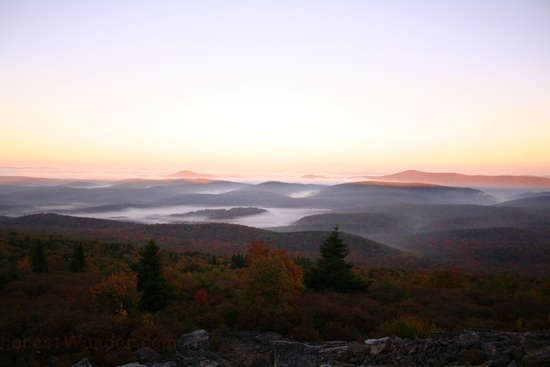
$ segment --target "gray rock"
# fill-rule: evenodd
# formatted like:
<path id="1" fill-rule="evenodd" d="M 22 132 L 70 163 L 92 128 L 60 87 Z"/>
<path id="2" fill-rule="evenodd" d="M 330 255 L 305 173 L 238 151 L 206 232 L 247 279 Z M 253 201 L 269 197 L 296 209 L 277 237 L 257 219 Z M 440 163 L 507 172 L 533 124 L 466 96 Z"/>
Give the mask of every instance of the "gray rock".
<path id="1" fill-rule="evenodd" d="M 280 334 L 272 332 L 265 332 L 267 333 L 262 333 L 256 336 L 255 340 L 265 345 L 270 345 L 274 342 L 282 339 L 282 337 Z"/>
<path id="2" fill-rule="evenodd" d="M 169 361 L 162 363 L 158 363 L 152 364 L 152 366 L 150 367 L 177 367 L 177 364 L 173 361 Z"/>
<path id="3" fill-rule="evenodd" d="M 282 340 L 280 334 L 270 333 L 235 333 L 225 337 L 223 351 L 213 351 L 208 348 L 209 336 L 205 330 L 199 330 L 182 336 L 177 344 L 177 351 L 163 361 L 162 356 L 149 349 L 138 350 L 139 363 L 128 364 L 121 367 L 164 367 L 312 367 L 320 366 L 333 367 L 425 366 L 430 367 L 455 366 L 510 367 L 531 367 L 550 366 L 550 335 L 546 334 L 500 332 L 483 329 L 473 329 L 458 333 L 433 333 L 429 339 L 408 340 L 394 336 L 377 339 L 368 339 L 363 343 L 335 341 L 314 345 Z M 76 367 L 92 367 L 87 360 L 82 360 Z"/>
<path id="4" fill-rule="evenodd" d="M 209 335 L 207 331 L 200 329 L 184 335 L 180 337 L 176 345 L 177 351 L 181 353 L 185 353 L 191 350 L 208 349 Z"/>
<path id="5" fill-rule="evenodd" d="M 382 337 L 384 338 L 374 339 L 369 339 L 365 340 L 365 344 L 368 345 L 372 345 L 385 343 L 391 338 L 389 337 Z"/>
<path id="6" fill-rule="evenodd" d="M 304 344 L 295 342 L 277 341 L 273 345 L 273 367 L 316 367 L 318 359 L 318 348 Z"/>
<path id="7" fill-rule="evenodd" d="M 158 361 L 160 357 L 156 351 L 150 348 L 141 348 L 136 351 L 136 353 L 137 359 L 139 363 L 145 364 L 149 364 L 154 363 Z"/>
<path id="8" fill-rule="evenodd" d="M 359 363 L 362 362 L 366 355 L 366 347 L 357 342 L 352 342 L 348 344 L 348 350 L 351 356 L 349 362 L 355 363 Z"/>
<path id="9" fill-rule="evenodd" d="M 529 367 L 537 367 L 550 366 L 550 344 L 540 349 L 529 352 L 522 360 L 522 366 Z"/>
<path id="10" fill-rule="evenodd" d="M 77 363 L 71 366 L 72 367 L 92 367 L 92 366 L 87 358 L 84 358 Z"/>

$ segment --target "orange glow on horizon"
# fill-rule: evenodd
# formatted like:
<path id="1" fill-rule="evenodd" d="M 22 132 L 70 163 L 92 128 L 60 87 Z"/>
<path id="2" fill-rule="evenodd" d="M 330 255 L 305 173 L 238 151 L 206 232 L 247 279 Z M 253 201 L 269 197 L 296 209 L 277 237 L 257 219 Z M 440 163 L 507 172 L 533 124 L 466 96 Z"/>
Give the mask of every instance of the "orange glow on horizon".
<path id="1" fill-rule="evenodd" d="M 0 59 L 0 167 L 51 167 L 67 170 L 174 172 L 186 169 L 202 172 L 253 172 L 277 175 L 295 174 L 390 173 L 411 169 L 465 173 L 550 175 L 550 49 L 548 45 L 548 14 L 535 2 L 464 1 L 460 2 L 435 2 L 431 5 L 402 3 L 398 8 L 387 2 L 354 2 L 311 4 L 306 2 L 220 3 L 215 7 L 202 2 L 162 2 L 158 4 L 133 3 L 129 17 L 127 3 L 99 2 L 90 7 L 80 2 L 69 2 L 61 13 L 45 2 L 11 2 L 0 25 L 3 55 Z"/>

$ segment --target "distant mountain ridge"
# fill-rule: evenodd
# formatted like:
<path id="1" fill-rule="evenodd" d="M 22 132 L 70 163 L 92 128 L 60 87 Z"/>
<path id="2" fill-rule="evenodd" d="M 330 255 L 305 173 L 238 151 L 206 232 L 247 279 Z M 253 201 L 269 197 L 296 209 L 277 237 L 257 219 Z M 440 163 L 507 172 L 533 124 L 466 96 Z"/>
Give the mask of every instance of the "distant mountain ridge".
<path id="1" fill-rule="evenodd" d="M 0 184 L 4 185 L 9 184 L 38 184 L 36 183 L 45 184 L 57 184 L 75 181 L 77 180 L 72 179 L 61 179 L 40 177 L 18 176 L 0 176 Z"/>
<path id="2" fill-rule="evenodd" d="M 169 177 L 176 178 L 214 178 L 217 176 L 210 174 L 206 174 L 200 173 L 193 171 L 187 170 L 183 170 L 170 175 L 169 176 Z"/>
<path id="3" fill-rule="evenodd" d="M 325 179 L 329 177 L 327 177 L 322 175 L 310 174 L 304 174 L 306 175 L 302 175 L 301 178 L 310 179 Z"/>
<path id="4" fill-rule="evenodd" d="M 408 170 L 399 173 L 383 176 L 376 177 L 375 179 L 385 181 L 413 182 L 434 184 L 450 186 L 475 187 L 521 188 L 535 188 L 546 189 L 550 188 L 550 178 L 543 177 L 529 176 L 499 175 L 494 176 L 486 175 L 467 175 L 455 173 L 432 173 L 413 170 Z"/>
<path id="5" fill-rule="evenodd" d="M 403 203 L 408 203 L 483 204 L 488 205 L 496 203 L 498 200 L 494 197 L 482 191 L 472 188 L 454 187 L 423 183 L 411 183 L 371 181 L 362 181 L 329 186 L 322 190 L 316 195 L 310 198 L 312 201 L 317 200 L 333 208 L 347 208 L 364 205 L 373 205 Z"/>

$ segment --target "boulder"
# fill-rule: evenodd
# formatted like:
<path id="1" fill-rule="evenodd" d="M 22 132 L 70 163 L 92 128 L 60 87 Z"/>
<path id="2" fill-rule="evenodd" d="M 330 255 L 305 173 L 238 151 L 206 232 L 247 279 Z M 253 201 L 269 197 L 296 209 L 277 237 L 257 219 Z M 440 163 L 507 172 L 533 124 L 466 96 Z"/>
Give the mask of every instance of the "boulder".
<path id="1" fill-rule="evenodd" d="M 191 350 L 208 349 L 209 335 L 207 331 L 200 329 L 187 334 L 182 335 L 178 341 L 176 347 L 178 352 L 185 353 Z"/>
<path id="2" fill-rule="evenodd" d="M 154 363 L 158 361 L 160 356 L 159 355 L 156 351 L 150 348 L 141 348 L 136 351 L 136 355 L 139 363 L 145 364 L 149 364 Z"/>
<path id="3" fill-rule="evenodd" d="M 84 358 L 77 363 L 71 366 L 72 367 L 92 367 L 92 366 L 87 358 Z"/>

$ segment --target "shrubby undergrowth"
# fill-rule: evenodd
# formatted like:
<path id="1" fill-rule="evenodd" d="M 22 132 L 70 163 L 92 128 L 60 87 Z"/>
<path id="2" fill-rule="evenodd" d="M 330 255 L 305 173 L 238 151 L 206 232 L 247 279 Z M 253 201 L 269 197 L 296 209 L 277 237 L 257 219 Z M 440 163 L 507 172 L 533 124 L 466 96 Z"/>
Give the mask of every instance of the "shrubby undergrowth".
<path id="1" fill-rule="evenodd" d="M 154 282 L 163 286 L 148 288 L 147 308 L 143 306 L 144 287 L 138 287 L 138 273 L 144 266 L 143 258 L 148 250 L 140 250 L 126 243 L 84 240 L 61 235 L 45 235 L 26 233 L 0 232 L 0 365 L 68 366 L 86 357 L 94 362 L 94 366 L 118 365 L 135 360 L 135 350 L 149 346 L 161 353 L 171 353 L 180 334 L 203 328 L 216 335 L 241 330 L 274 331 L 300 341 L 357 340 L 393 335 L 409 338 L 424 338 L 433 331 L 460 331 L 467 328 L 486 328 L 511 331 L 549 332 L 550 279 L 516 275 L 472 274 L 449 269 L 408 271 L 386 268 L 349 268 L 364 289 L 341 293 L 335 287 L 310 289 L 304 286 L 303 274 L 319 265 L 315 262 L 291 259 L 284 251 L 269 247 L 260 241 L 251 244 L 247 254 L 225 256 L 171 249 L 148 249 L 162 267 Z M 75 245 L 83 249 L 85 266 L 74 267 Z M 37 249 L 42 248 L 46 265 L 32 266 L 42 256 L 36 256 Z M 157 304 L 155 288 L 164 295 Z"/>

